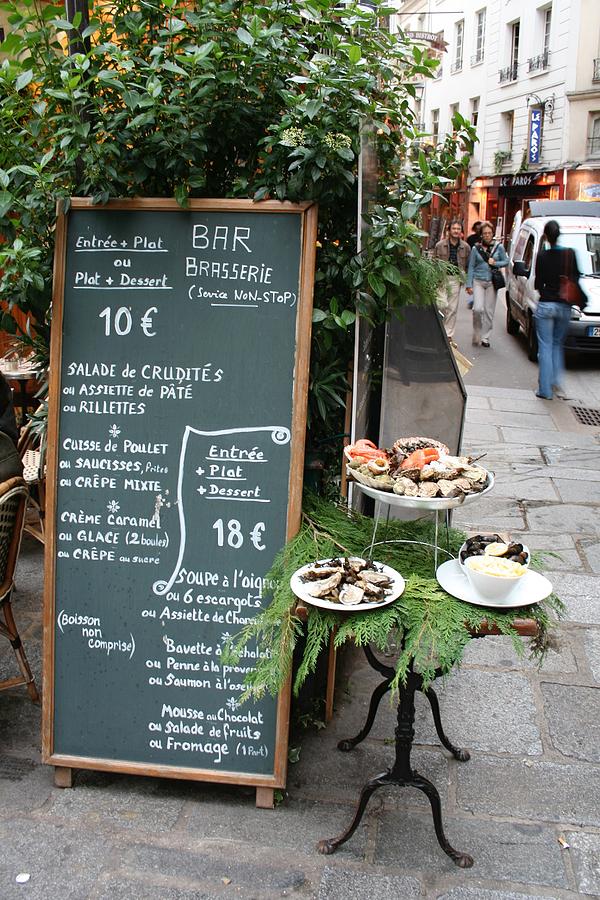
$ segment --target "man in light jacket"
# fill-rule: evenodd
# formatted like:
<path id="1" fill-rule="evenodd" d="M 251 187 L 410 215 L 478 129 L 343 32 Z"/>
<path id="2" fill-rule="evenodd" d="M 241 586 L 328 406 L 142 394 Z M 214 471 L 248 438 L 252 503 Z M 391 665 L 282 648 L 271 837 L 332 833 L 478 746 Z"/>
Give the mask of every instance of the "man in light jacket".
<path id="1" fill-rule="evenodd" d="M 448 339 L 452 346 L 456 346 L 454 339 L 454 333 L 458 308 L 469 260 L 471 247 L 461 238 L 462 228 L 460 221 L 455 219 L 451 221 L 448 232 L 448 236 L 437 243 L 434 249 L 434 257 L 449 263 L 453 270 L 446 285 L 442 290 L 439 300 L 440 309 L 444 317 L 444 326 Z"/>

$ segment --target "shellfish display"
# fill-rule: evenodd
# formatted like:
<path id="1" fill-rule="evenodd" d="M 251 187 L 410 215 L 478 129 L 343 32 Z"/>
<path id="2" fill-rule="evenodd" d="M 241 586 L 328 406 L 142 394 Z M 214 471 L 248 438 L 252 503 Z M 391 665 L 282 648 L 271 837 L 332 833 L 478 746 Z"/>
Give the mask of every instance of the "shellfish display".
<path id="1" fill-rule="evenodd" d="M 304 586 L 304 590 L 309 596 L 347 606 L 369 603 L 377 603 L 385 599 L 390 593 L 393 583 L 392 579 L 382 571 L 377 563 L 355 557 L 342 557 L 321 562 L 317 562 L 303 569 L 300 579 Z"/>
<path id="2" fill-rule="evenodd" d="M 468 558 L 474 556 L 483 556 L 504 559 L 527 566 L 530 560 L 528 548 L 520 542 L 514 541 L 505 541 L 497 534 L 485 535 L 477 534 L 467 539 L 461 548 L 459 555 L 462 563 Z"/>
<path id="3" fill-rule="evenodd" d="M 358 482 L 379 490 L 391 492 L 400 496 L 434 499 L 460 498 L 465 495 L 483 491 L 488 483 L 488 473 L 486 469 L 475 464 L 471 456 L 452 456 L 448 447 L 439 441 L 424 437 L 399 438 L 389 450 L 377 448 L 372 442 L 364 440 L 358 441 L 344 450 L 347 462 L 347 474 Z"/>

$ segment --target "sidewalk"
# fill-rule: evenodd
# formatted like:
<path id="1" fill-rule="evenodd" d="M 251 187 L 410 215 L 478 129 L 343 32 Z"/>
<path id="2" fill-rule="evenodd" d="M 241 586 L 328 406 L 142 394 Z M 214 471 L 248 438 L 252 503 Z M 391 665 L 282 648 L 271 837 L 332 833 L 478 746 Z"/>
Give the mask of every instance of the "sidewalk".
<path id="1" fill-rule="evenodd" d="M 316 854 L 317 839 L 337 835 L 348 823 L 361 785 L 391 762 L 395 713 L 384 700 L 370 737 L 349 755 L 337 752 L 336 742 L 359 731 L 376 677 L 356 653 L 349 678 L 340 677 L 335 719 L 325 731 L 308 731 L 302 742 L 299 762 L 289 768 L 288 799 L 273 811 L 255 810 L 253 790 L 80 771 L 73 790 L 54 789 L 51 770 L 39 764 L 40 713 L 21 688 L 0 695 L 0 899 L 5 900 L 210 900 L 214 898 L 271 898 L 289 896 L 327 900 L 431 898 L 447 900 L 526 900 L 533 897 L 564 898 L 600 895 L 600 466 L 600 430 L 578 424 L 567 404 L 539 402 L 530 389 L 470 386 L 464 449 L 487 452 L 486 465 L 497 474 L 494 493 L 454 516 L 455 525 L 521 533 L 529 547 L 556 550 L 562 558 L 549 561 L 546 571 L 569 608 L 569 619 L 559 629 L 560 647 L 550 653 L 541 672 L 515 656 L 507 638 L 487 638 L 469 645 L 462 670 L 437 689 L 449 738 L 472 753 L 470 762 L 458 763 L 439 747 L 428 707 L 418 697 L 415 764 L 441 791 L 447 836 L 454 847 L 475 857 L 474 868 L 460 871 L 438 848 L 427 799 L 412 789 L 376 792 L 356 835 L 330 858 Z M 36 676 L 40 678 L 42 557 L 39 546 L 27 541 L 21 557 L 14 608 Z M 12 663 L 10 646 L 0 642 L 0 678 Z M 27 885 L 14 883 L 20 871 L 32 874 Z"/>

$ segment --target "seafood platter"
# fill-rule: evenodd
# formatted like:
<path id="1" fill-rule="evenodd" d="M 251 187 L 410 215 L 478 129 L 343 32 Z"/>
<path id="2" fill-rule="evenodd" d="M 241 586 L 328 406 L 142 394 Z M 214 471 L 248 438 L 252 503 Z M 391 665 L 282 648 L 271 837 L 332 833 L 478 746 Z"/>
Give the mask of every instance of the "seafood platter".
<path id="1" fill-rule="evenodd" d="M 309 604 L 330 610 L 356 612 L 375 609 L 388 605 L 398 598 L 404 592 L 405 582 L 401 575 L 390 567 L 377 562 L 356 557 L 340 557 L 316 561 L 306 565 L 296 571 L 291 578 L 290 585 L 293 592 L 298 598 Z"/>
<path id="2" fill-rule="evenodd" d="M 367 495 L 392 505 L 429 509 L 450 509 L 491 490 L 494 482 L 493 475 L 470 456 L 453 456 L 446 445 L 436 440 L 424 437 L 399 438 L 390 449 L 380 449 L 371 441 L 364 439 L 344 448 L 348 477 L 355 481 Z"/>

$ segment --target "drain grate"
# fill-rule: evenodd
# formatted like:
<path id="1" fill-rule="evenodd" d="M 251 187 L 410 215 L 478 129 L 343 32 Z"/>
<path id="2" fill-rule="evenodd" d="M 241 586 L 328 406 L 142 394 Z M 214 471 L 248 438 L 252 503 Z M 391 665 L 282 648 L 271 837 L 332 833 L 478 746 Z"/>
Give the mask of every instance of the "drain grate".
<path id="1" fill-rule="evenodd" d="M 600 409 L 589 408 L 578 406 L 572 406 L 571 408 L 575 416 L 580 423 L 587 426 L 596 427 L 600 427 Z"/>

